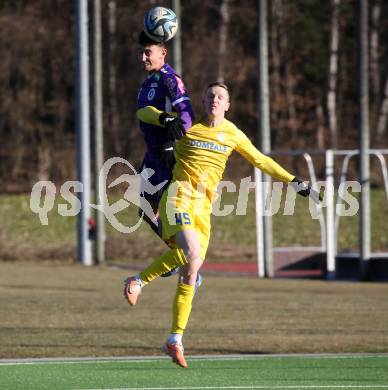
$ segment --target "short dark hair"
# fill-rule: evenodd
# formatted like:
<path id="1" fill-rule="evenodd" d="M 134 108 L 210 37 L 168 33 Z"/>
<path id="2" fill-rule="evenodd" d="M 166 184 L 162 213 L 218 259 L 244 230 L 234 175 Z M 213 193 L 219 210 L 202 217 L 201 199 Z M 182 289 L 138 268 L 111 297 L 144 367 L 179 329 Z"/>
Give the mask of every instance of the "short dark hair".
<path id="1" fill-rule="evenodd" d="M 156 45 L 163 47 L 165 47 L 165 44 L 162 42 L 158 42 L 153 40 L 143 31 L 141 31 L 138 38 L 138 42 L 141 46 Z"/>

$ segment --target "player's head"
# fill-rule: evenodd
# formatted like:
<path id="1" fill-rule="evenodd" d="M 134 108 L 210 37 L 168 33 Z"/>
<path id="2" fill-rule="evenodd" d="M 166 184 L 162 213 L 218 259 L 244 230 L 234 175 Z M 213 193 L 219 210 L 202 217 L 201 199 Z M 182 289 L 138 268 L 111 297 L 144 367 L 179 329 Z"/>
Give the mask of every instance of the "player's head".
<path id="1" fill-rule="evenodd" d="M 210 118 L 223 117 L 228 110 L 230 106 L 229 95 L 228 87 L 224 84 L 219 82 L 215 82 L 208 85 L 205 91 L 203 102 L 204 108 L 206 115 Z"/>
<path id="2" fill-rule="evenodd" d="M 144 69 L 148 72 L 152 72 L 157 71 L 165 64 L 165 60 L 167 53 L 167 49 L 164 43 L 151 40 L 143 31 L 139 35 L 138 44 L 139 42 L 139 60 L 143 65 Z"/>

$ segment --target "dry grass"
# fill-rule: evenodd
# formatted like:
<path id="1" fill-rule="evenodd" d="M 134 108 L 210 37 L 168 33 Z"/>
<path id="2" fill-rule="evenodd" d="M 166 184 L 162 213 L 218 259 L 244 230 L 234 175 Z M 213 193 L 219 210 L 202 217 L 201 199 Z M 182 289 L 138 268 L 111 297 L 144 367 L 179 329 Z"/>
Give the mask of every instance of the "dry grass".
<path id="1" fill-rule="evenodd" d="M 24 357 L 149 355 L 160 354 L 160 345 L 169 331 L 171 312 L 171 303 L 175 289 L 176 278 L 160 279 L 147 286 L 136 308 L 130 308 L 121 296 L 122 282 L 130 271 L 107 267 L 87 268 L 78 265 L 55 263 L 44 263 L 0 262 L 0 358 Z M 298 280 L 259 280 L 255 278 L 221 277 L 206 275 L 203 287 L 195 299 L 191 321 L 184 341 L 188 354 L 221 353 L 346 352 L 388 352 L 388 284 L 373 283 L 348 283 Z"/>

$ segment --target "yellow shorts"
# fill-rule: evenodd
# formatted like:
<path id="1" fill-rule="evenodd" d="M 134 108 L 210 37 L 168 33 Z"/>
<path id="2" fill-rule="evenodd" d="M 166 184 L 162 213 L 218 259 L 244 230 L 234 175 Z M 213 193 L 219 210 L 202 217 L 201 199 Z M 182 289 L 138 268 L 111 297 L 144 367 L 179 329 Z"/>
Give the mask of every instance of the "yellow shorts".
<path id="1" fill-rule="evenodd" d="M 201 259 L 205 259 L 206 254 L 209 243 L 211 227 L 210 219 L 212 207 L 210 200 L 206 198 L 193 198 L 189 200 L 179 192 L 176 196 L 169 196 L 167 191 L 165 191 L 161 199 L 159 206 L 160 219 L 162 224 L 162 237 L 166 240 L 170 239 L 176 235 L 179 231 L 188 230 L 195 230 L 199 236 L 201 248 Z"/>

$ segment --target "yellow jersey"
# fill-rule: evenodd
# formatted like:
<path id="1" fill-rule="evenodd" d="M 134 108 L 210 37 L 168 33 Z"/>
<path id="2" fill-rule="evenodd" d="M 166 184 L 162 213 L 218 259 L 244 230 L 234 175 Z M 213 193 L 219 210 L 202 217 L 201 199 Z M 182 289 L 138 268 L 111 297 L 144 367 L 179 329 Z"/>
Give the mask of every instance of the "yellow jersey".
<path id="1" fill-rule="evenodd" d="M 201 192 L 205 189 L 208 197 L 212 197 L 221 179 L 225 169 L 227 161 L 234 149 L 253 165 L 274 178 L 286 183 L 290 182 L 295 176 L 291 174 L 284 169 L 272 159 L 258 151 L 244 133 L 228 120 L 224 119 L 220 125 L 216 127 L 211 127 L 207 126 L 201 121 L 193 125 L 188 131 L 176 144 L 175 153 L 176 163 L 173 170 L 173 175 L 172 182 L 188 182 L 194 191 L 201 187 Z"/>

